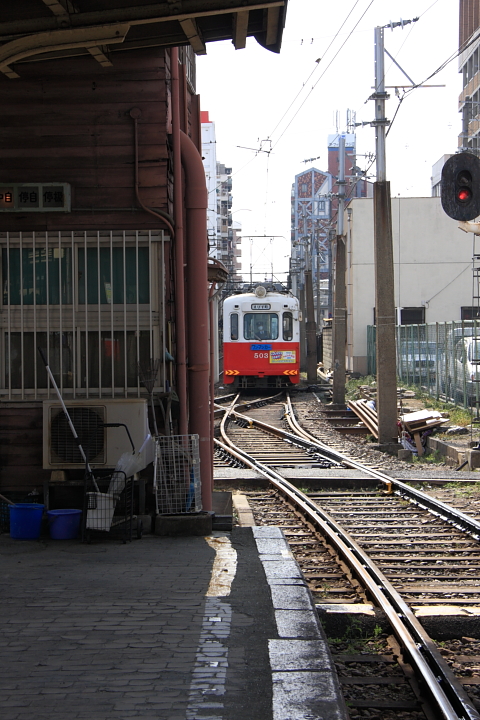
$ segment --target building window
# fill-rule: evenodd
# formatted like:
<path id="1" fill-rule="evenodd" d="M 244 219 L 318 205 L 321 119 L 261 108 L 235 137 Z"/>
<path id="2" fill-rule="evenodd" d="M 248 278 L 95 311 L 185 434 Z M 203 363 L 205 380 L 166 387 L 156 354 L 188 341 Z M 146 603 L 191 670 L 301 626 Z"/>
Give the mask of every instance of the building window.
<path id="1" fill-rule="evenodd" d="M 421 324 L 425 323 L 425 309 L 422 305 L 422 307 L 405 307 L 401 308 L 401 325 Z"/>
<path id="2" fill-rule="evenodd" d="M 87 296 L 87 304 L 137 304 L 148 304 L 150 292 L 149 287 L 148 247 L 142 247 L 136 248 L 132 247 L 101 247 L 99 259 L 97 248 L 87 248 L 87 265 L 85 269 L 85 252 L 83 247 L 78 249 L 78 301 L 80 305 L 85 304 L 85 296 Z"/>
<path id="3" fill-rule="evenodd" d="M 61 248 L 55 247 L 51 249 L 26 247 L 22 248 L 15 247 L 10 249 L 2 248 L 2 271 L 3 305 L 55 305 L 72 303 L 72 255 L 71 248 Z"/>
<path id="4" fill-rule="evenodd" d="M 161 319 L 165 286 L 160 264 L 164 255 L 164 234 L 158 231 L 88 231 L 47 233 L 0 233 L 2 292 L 0 296 L 0 395 L 12 398 L 46 398 L 50 392 L 44 367 L 37 352 L 38 346 L 43 349 L 59 386 L 71 397 L 108 396 L 140 396 L 141 388 L 138 378 L 138 363 L 147 364 L 150 358 L 164 358 L 165 336 Z M 157 381 L 159 390 L 165 386 L 166 371 L 163 360 Z"/>
<path id="5" fill-rule="evenodd" d="M 461 307 L 461 320 L 471 320 L 480 318 L 480 307 L 476 306 L 471 307 L 465 306 L 467 307 Z"/>
<path id="6" fill-rule="evenodd" d="M 308 192 L 308 188 L 307 183 L 302 183 L 301 186 L 301 191 L 302 193 L 306 193 Z"/>

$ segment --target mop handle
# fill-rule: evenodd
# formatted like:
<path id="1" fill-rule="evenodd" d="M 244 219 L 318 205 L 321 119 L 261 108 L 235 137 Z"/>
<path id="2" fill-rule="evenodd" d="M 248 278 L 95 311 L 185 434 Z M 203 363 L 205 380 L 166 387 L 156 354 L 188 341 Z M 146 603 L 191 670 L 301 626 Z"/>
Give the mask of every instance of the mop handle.
<path id="1" fill-rule="evenodd" d="M 83 460 L 86 463 L 88 471 L 92 472 L 82 446 L 79 441 L 75 428 L 65 405 L 60 392 L 46 358 L 42 349 L 38 346 L 38 350 L 44 363 L 51 382 L 56 392 L 58 398 L 68 422 L 72 433 L 76 441 Z"/>

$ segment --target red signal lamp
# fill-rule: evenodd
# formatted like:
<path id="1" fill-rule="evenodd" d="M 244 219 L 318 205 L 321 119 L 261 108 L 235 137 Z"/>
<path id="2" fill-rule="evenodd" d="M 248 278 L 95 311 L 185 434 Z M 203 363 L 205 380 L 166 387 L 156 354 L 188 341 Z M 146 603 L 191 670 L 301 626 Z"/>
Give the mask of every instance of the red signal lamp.
<path id="1" fill-rule="evenodd" d="M 460 188 L 457 192 L 457 197 L 459 201 L 463 203 L 467 202 L 471 199 L 472 195 L 472 193 L 470 189 L 465 187 L 464 188 Z"/>

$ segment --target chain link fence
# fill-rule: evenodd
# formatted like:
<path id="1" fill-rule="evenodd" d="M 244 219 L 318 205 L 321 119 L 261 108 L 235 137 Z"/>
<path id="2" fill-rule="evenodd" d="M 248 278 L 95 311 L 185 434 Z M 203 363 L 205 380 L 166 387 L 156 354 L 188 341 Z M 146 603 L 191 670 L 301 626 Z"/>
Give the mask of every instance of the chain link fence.
<path id="1" fill-rule="evenodd" d="M 401 383 L 417 386 L 434 397 L 467 407 L 480 407 L 480 320 L 396 326 L 397 375 Z M 368 374 L 376 374 L 376 326 L 368 326 L 367 331 Z"/>

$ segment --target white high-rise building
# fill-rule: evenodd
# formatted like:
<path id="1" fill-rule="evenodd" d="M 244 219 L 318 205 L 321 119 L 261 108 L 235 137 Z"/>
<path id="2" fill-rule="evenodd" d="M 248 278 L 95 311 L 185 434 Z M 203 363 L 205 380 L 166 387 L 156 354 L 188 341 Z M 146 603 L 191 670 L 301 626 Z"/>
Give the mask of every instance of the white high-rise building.
<path id="1" fill-rule="evenodd" d="M 216 148 L 215 123 L 209 119 L 209 115 L 208 111 L 201 111 L 202 158 L 205 171 L 208 196 L 207 221 L 207 231 L 209 246 L 209 255 L 218 259 L 217 240 L 217 171 Z"/>

